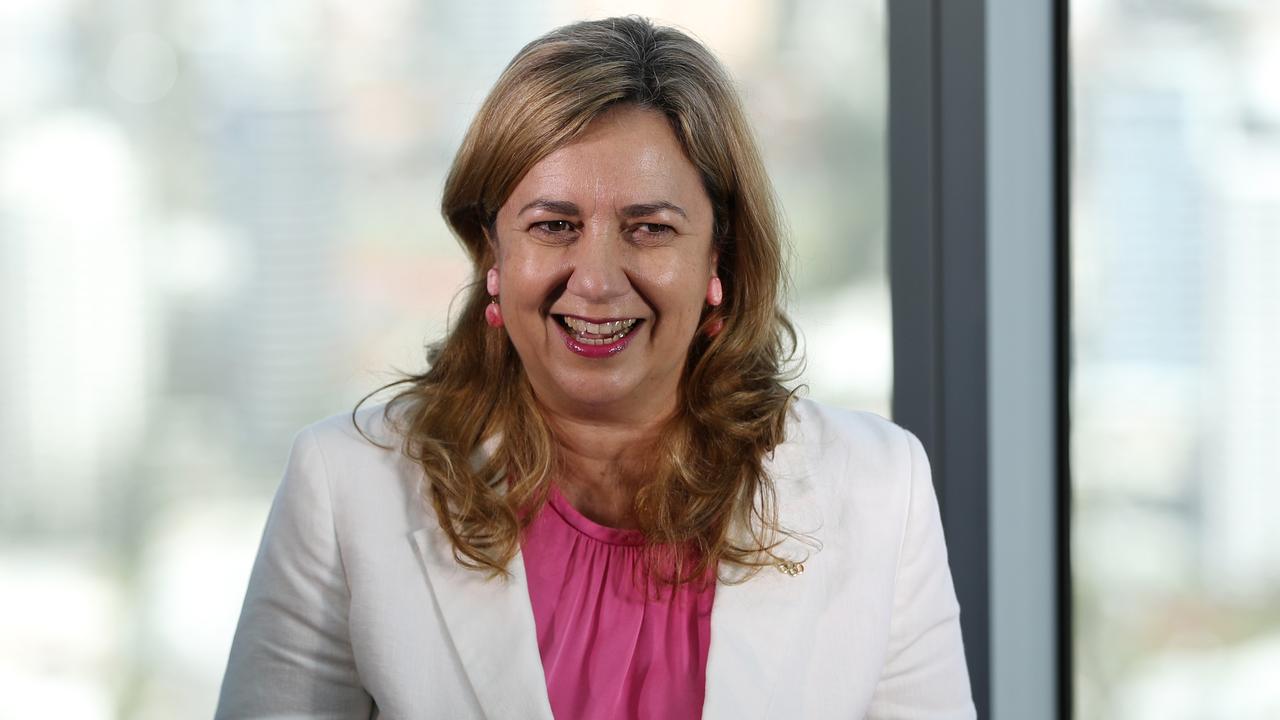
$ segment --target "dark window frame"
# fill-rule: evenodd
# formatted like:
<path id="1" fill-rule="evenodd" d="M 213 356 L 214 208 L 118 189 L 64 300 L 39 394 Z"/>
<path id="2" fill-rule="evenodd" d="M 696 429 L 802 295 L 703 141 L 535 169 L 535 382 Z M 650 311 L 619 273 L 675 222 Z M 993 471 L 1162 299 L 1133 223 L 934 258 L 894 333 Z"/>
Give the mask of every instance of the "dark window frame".
<path id="1" fill-rule="evenodd" d="M 889 91 L 889 260 L 893 317 L 894 419 L 918 435 L 931 457 L 957 593 L 975 701 L 980 718 L 1072 717 L 1069 441 L 1069 265 L 1070 153 L 1069 0 L 890 0 L 887 4 Z M 995 608 L 1017 609 L 1009 618 Z"/>

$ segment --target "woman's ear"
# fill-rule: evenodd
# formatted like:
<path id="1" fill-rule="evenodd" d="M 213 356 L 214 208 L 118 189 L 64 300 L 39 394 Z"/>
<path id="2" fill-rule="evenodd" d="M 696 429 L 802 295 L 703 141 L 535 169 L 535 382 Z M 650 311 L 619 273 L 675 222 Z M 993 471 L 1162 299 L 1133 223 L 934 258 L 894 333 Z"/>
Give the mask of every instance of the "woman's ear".
<path id="1" fill-rule="evenodd" d="M 496 259 L 498 252 L 498 247 L 496 229 L 496 217 L 486 225 L 482 223 L 481 228 L 482 235 L 491 255 Z"/>

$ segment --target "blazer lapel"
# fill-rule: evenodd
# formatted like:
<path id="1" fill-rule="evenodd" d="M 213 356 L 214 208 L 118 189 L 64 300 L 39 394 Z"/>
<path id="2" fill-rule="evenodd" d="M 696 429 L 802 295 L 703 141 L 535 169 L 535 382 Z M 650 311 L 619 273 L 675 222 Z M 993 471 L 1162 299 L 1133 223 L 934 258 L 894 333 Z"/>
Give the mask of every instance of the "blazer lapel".
<path id="1" fill-rule="evenodd" d="M 485 573 L 461 567 L 454 559 L 448 539 L 438 527 L 427 527 L 414 532 L 413 536 L 443 618 L 456 650 L 486 717 L 494 719 L 525 718 L 553 720 L 540 656 L 522 556 L 518 554 L 509 566 L 510 577 L 489 579 Z"/>
<path id="2" fill-rule="evenodd" d="M 784 557 L 805 563 L 805 571 L 796 575 L 785 574 L 776 567 L 763 567 L 756 576 L 740 584 L 717 583 L 711 618 L 711 640 L 706 671 L 706 689 L 702 718 L 767 718 L 772 696 L 786 690 L 778 684 L 784 675 L 798 638 L 807 634 L 815 613 L 809 604 L 820 595 L 814 587 L 825 582 L 816 559 L 817 548 L 813 543 L 788 538 L 777 552 Z M 820 508 L 799 443 L 788 442 L 778 446 L 766 467 L 776 487 L 780 522 L 785 529 L 815 535 L 821 524 Z"/>
<path id="3" fill-rule="evenodd" d="M 437 524 L 434 515 L 428 515 L 426 527 L 413 532 L 413 538 L 443 619 L 465 671 L 486 717 L 495 720 L 511 718 L 553 720 L 528 589 L 522 552 L 518 552 L 508 566 L 508 577 L 490 578 L 486 573 L 460 566 L 454 558 L 450 541 Z M 485 441 L 472 457 L 473 466 L 479 467 L 496 448 L 500 438 L 495 437 Z"/>

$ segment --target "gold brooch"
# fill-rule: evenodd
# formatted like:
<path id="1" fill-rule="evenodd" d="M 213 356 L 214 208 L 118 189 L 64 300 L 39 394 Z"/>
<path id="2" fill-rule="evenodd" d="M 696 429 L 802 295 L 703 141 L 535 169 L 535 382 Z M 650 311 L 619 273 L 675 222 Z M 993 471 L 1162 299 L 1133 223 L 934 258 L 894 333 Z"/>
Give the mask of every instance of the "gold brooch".
<path id="1" fill-rule="evenodd" d="M 784 574 L 793 577 L 797 576 L 803 573 L 805 569 L 804 563 L 787 561 L 783 561 L 776 564 L 777 569 Z"/>

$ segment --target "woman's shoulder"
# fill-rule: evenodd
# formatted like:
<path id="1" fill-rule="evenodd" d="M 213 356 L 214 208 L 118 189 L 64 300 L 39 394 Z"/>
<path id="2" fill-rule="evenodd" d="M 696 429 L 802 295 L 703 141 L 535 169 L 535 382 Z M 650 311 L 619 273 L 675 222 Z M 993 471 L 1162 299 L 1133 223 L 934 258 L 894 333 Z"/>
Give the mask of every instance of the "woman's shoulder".
<path id="1" fill-rule="evenodd" d="M 326 452 L 335 453 L 376 454 L 399 451 L 403 443 L 402 426 L 404 411 L 402 407 L 383 402 L 361 405 L 354 410 L 335 414 L 310 423 L 299 430 L 298 437 L 311 436 Z"/>
<path id="2" fill-rule="evenodd" d="M 813 497 L 820 498 L 827 539 L 838 545 L 838 537 L 856 537 L 856 544 L 878 547 L 902 537 L 908 522 L 910 507 L 924 507 L 923 501 L 932 497 L 928 460 L 919 441 L 910 431 L 875 413 L 843 409 L 808 400 L 799 400 L 792 411 L 792 432 L 787 440 L 804 459 L 792 467 L 804 468 L 796 484 L 809 485 Z"/>
<path id="3" fill-rule="evenodd" d="M 847 462 L 855 461 L 864 468 L 879 467 L 889 470 L 911 460 L 912 445 L 919 443 L 911 432 L 874 412 L 845 409 L 801 397 L 793 403 L 787 441 L 799 444 L 809 452 L 831 460 L 837 459 Z"/>
<path id="4" fill-rule="evenodd" d="M 292 457 L 312 456 L 307 464 L 333 499 L 335 514 L 363 515 L 375 508 L 384 512 L 399 510 L 420 504 L 413 501 L 420 489 L 421 468 L 405 454 L 402 428 L 403 408 L 385 403 L 377 403 L 327 417 L 307 425 L 297 432 Z"/>
<path id="5" fill-rule="evenodd" d="M 833 506 L 847 510 L 853 507 L 874 508 L 890 517 L 896 515 L 916 489 L 916 477 L 929 478 L 928 460 L 918 439 L 908 430 L 873 412 L 844 409 L 805 399 L 794 402 L 787 440 L 792 457 L 799 456 L 799 461 L 791 463 L 811 486 Z"/>

